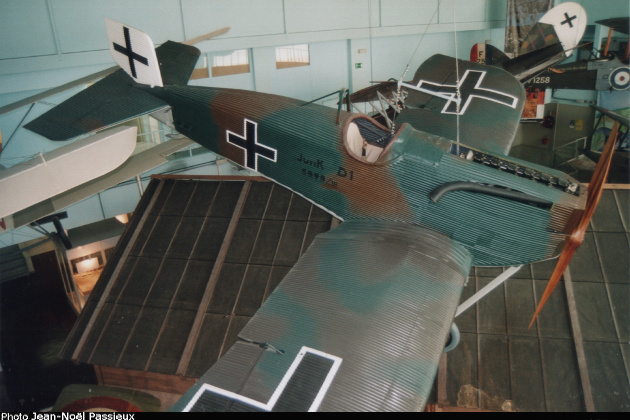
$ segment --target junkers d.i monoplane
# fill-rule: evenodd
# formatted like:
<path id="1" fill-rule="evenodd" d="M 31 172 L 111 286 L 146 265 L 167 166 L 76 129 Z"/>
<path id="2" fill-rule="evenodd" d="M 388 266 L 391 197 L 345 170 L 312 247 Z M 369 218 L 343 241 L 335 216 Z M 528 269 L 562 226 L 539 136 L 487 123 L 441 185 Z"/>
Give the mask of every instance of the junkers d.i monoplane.
<path id="1" fill-rule="evenodd" d="M 514 123 L 520 117 L 524 94 L 521 84 L 504 70 L 436 55 L 419 67 L 417 86 L 428 108 L 434 110 L 435 124 L 417 127 L 407 124 L 385 126 L 366 115 L 269 94 L 241 90 L 186 86 L 199 54 L 196 48 L 169 41 L 154 50 L 148 35 L 108 19 L 107 28 L 112 52 L 121 69 L 25 125 L 30 130 L 54 140 L 64 140 L 108 127 L 135 116 L 169 107 L 175 129 L 207 148 L 298 193 L 343 221 L 338 227 L 319 236 L 239 335 L 238 341 L 173 408 L 186 411 L 229 410 L 287 411 L 292 410 L 421 410 L 426 404 L 468 272 L 473 265 L 494 266 L 516 265 L 551 258 L 561 251 L 585 211 L 587 188 L 561 172 L 471 146 L 432 132 L 435 126 L 453 124 L 480 138 L 497 131 L 509 137 L 514 135 Z"/>

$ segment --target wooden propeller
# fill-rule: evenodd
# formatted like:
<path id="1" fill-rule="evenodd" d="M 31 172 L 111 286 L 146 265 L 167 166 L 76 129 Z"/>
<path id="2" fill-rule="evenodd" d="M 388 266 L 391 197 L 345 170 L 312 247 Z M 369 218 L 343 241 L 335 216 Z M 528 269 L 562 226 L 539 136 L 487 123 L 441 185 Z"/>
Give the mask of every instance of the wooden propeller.
<path id="1" fill-rule="evenodd" d="M 181 43 L 188 45 L 193 45 L 197 43 L 211 39 L 224 34 L 230 30 L 230 27 L 226 27 L 219 29 L 206 34 L 195 37 L 190 39 L 183 42 Z"/>
<path id="2" fill-rule="evenodd" d="M 558 262 L 554 270 L 531 321 L 528 328 L 530 328 L 562 276 L 576 250 L 583 241 L 587 228 L 594 213 L 601 196 L 604 184 L 608 174 L 620 124 L 616 120 L 613 127 L 601 156 L 595 169 L 593 176 L 589 185 L 588 197 L 583 215 L 577 226 L 568 239 L 559 258 Z"/>

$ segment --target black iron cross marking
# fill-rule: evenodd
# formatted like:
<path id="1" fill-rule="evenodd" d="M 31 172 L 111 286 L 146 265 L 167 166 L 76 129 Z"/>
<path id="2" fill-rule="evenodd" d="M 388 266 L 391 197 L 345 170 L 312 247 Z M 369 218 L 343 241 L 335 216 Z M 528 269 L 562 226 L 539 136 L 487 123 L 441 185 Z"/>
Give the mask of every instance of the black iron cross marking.
<path id="1" fill-rule="evenodd" d="M 204 383 L 183 411 L 196 412 L 202 411 L 275 412 L 298 412 L 317 411 L 333 380 L 340 366 L 342 359 L 338 357 L 305 347 L 303 347 L 298 354 L 269 400 L 265 403 Z"/>
<path id="2" fill-rule="evenodd" d="M 226 132 L 227 142 L 245 150 L 245 166 L 258 172 L 258 157 L 261 156 L 273 162 L 276 162 L 277 150 L 267 146 L 258 143 L 257 136 L 257 123 L 244 118 L 244 137 L 228 130 Z"/>
<path id="3" fill-rule="evenodd" d="M 133 77 L 137 79 L 137 75 L 135 67 L 135 61 L 137 61 L 147 66 L 148 66 L 148 59 L 138 54 L 132 50 L 129 28 L 123 26 L 125 41 L 125 47 L 122 46 L 116 43 L 113 43 L 114 50 L 128 57 L 130 69 Z"/>
<path id="4" fill-rule="evenodd" d="M 483 99 L 501 104 L 513 108 L 515 108 L 518 101 L 517 97 L 500 91 L 481 87 L 480 86 L 486 74 L 486 71 L 471 70 L 467 70 L 457 85 L 444 85 L 432 82 L 422 80 L 417 84 L 417 88 L 422 91 L 442 98 L 446 100 L 446 104 L 442 110 L 442 113 L 456 114 L 463 115 L 473 98 Z M 457 95 L 458 89 L 460 97 L 458 101 Z"/>
<path id="5" fill-rule="evenodd" d="M 562 21 L 561 24 L 562 25 L 568 23 L 568 24 L 570 28 L 573 28 L 572 20 L 576 19 L 577 17 L 577 15 L 575 15 L 571 17 L 569 17 L 568 13 L 565 12 L 564 15 L 566 19 L 567 20 Z"/>

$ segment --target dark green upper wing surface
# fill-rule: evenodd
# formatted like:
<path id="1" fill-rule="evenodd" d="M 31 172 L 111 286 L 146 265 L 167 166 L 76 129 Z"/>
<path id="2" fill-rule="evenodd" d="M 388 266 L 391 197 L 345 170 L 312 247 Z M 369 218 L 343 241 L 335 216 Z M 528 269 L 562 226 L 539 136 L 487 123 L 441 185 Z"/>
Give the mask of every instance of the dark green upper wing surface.
<path id="1" fill-rule="evenodd" d="M 398 124 L 405 122 L 410 123 L 416 129 L 459 141 L 468 146 L 501 155 L 507 155 L 515 138 L 524 104 L 525 92 L 519 81 L 506 71 L 497 67 L 484 65 L 441 55 L 434 55 L 423 63 L 416 72 L 413 79 L 408 85 L 419 86 L 424 92 L 407 87 L 403 87 L 409 94 L 405 102 L 407 106 L 401 113 L 397 120 Z M 461 97 L 459 106 L 453 101 L 444 98 L 456 98 L 457 94 Z"/>
<path id="2" fill-rule="evenodd" d="M 513 75 L 501 68 L 463 60 L 436 54 L 420 65 L 411 81 L 402 83 L 400 92 L 405 94 L 404 105 L 395 119 L 396 124 L 409 123 L 416 129 L 462 143 L 473 148 L 507 156 L 514 140 L 520 120 L 525 98 L 525 92 L 522 85 Z M 400 104 L 401 99 L 392 98 L 392 92 L 397 90 L 396 82 L 389 81 L 377 84 L 356 92 L 350 96 L 351 102 L 363 102 L 378 101 L 377 92 Z"/>
<path id="3" fill-rule="evenodd" d="M 448 238 L 430 230 L 401 223 L 362 220 L 344 222 L 339 227 L 317 236 L 311 246 L 242 331 L 237 342 L 171 409 L 177 411 L 417 411 L 424 408 L 433 385 L 438 365 L 471 264 L 471 257 L 465 249 Z"/>

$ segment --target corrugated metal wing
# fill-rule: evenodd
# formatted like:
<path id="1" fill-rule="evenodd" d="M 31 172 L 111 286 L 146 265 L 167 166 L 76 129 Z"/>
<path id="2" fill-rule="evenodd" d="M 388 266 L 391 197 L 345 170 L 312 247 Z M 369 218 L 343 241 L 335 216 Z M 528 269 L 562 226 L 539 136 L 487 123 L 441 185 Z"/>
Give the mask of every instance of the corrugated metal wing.
<path id="1" fill-rule="evenodd" d="M 438 365 L 471 264 L 471 256 L 464 248 L 446 237 L 424 228 L 400 223 L 376 221 L 349 221 L 328 232 L 318 235 L 311 246 L 240 334 L 238 341 L 172 409 L 193 411 L 220 410 L 294 411 L 318 409 L 324 411 L 417 411 L 423 409 L 431 391 Z"/>

